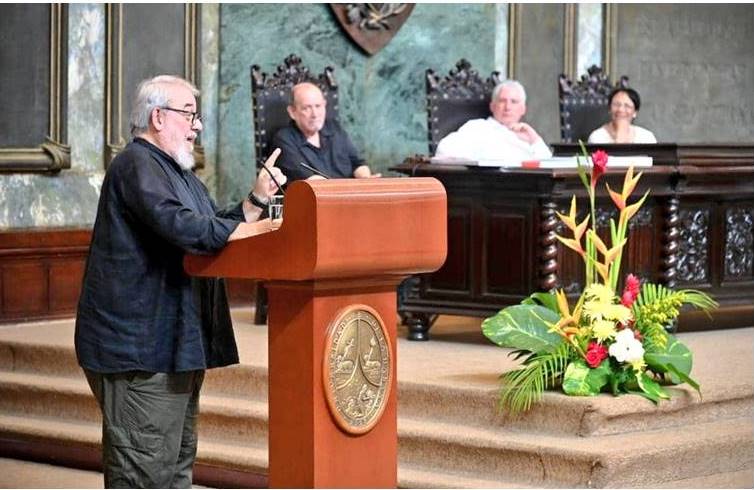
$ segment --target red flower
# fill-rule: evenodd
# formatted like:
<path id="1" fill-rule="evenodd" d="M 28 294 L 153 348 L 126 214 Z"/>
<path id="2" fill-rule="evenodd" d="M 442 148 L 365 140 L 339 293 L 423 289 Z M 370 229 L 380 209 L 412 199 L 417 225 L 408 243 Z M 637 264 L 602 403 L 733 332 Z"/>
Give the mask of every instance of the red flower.
<path id="1" fill-rule="evenodd" d="M 593 153 L 591 157 L 593 165 L 591 175 L 591 187 L 594 189 L 598 180 L 605 172 L 608 160 L 608 154 L 603 150 L 598 150 Z"/>
<path id="2" fill-rule="evenodd" d="M 586 361 L 588 365 L 592 368 L 598 367 L 603 360 L 608 357 L 608 349 L 604 346 L 598 343 L 594 342 L 590 342 L 586 354 Z"/>
<path id="3" fill-rule="evenodd" d="M 640 281 L 637 277 L 630 273 L 626 278 L 625 286 L 623 293 L 621 297 L 621 302 L 625 307 L 630 308 L 638 296 L 640 291 Z"/>

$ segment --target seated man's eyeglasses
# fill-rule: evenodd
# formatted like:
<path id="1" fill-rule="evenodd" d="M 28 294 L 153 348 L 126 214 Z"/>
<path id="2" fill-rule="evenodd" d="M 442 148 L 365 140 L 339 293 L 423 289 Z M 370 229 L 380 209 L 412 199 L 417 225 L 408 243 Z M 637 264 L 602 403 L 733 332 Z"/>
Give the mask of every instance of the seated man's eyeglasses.
<path id="1" fill-rule="evenodd" d="M 197 112 L 193 112 L 174 108 L 168 107 L 163 107 L 160 109 L 176 112 L 183 114 L 186 118 L 189 123 L 193 126 L 197 121 L 201 122 L 201 115 Z"/>

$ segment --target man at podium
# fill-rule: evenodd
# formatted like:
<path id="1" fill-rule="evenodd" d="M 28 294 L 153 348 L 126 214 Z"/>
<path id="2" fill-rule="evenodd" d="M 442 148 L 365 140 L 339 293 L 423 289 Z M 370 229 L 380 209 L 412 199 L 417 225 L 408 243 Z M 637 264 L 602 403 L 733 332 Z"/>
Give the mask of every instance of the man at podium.
<path id="1" fill-rule="evenodd" d="M 196 429 L 199 393 L 206 369 L 239 362 L 224 285 L 219 278 L 192 278 L 183 271 L 183 254 L 213 254 L 228 242 L 271 230 L 271 220 L 260 220 L 263 200 L 277 192 L 275 180 L 282 185 L 286 179 L 274 165 L 279 149 L 264 163 L 270 172 L 261 172 L 248 199 L 227 210 L 218 211 L 205 186 L 191 171 L 194 165 L 193 144 L 202 125 L 195 98 L 200 93 L 189 81 L 165 75 L 143 81 L 137 89 L 130 119 L 133 140 L 111 162 L 103 182 L 76 318 L 75 343 L 77 356 L 103 415 L 103 459 L 105 487 L 156 488 L 190 488 L 197 445 Z"/>

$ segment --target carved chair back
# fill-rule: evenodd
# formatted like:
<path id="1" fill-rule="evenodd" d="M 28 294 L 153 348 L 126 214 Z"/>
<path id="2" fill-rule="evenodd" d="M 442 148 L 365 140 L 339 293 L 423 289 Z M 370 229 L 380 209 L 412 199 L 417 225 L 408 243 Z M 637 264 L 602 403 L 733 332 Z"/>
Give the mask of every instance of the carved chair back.
<path id="1" fill-rule="evenodd" d="M 613 89 L 619 87 L 628 88 L 628 77 L 624 76 L 613 86 L 600 67 L 593 65 L 587 71 L 579 80 L 574 83 L 561 73 L 559 80 L 559 99 L 561 138 L 563 142 L 575 142 L 579 140 L 586 142 L 591 132 L 610 120 L 608 108 L 608 97 Z"/>
<path id="2" fill-rule="evenodd" d="M 254 137 L 257 167 L 261 166 L 273 149 L 269 147 L 272 139 L 278 130 L 288 125 L 290 120 L 287 112 L 292 86 L 302 82 L 311 82 L 319 87 L 327 100 L 327 119 L 337 119 L 338 111 L 338 87 L 334 75 L 334 68 L 327 66 L 322 74 L 316 75 L 312 74 L 307 67 L 303 66 L 301 58 L 292 54 L 285 58 L 283 64 L 277 66 L 276 72 L 269 76 L 261 71 L 258 65 L 251 66 L 252 107 L 254 126 Z"/>
<path id="3" fill-rule="evenodd" d="M 502 81 L 499 72 L 493 72 L 489 78 L 483 80 L 467 60 L 461 59 L 456 64 L 455 68 L 450 70 L 448 75 L 442 78 L 429 68 L 426 72 L 426 85 L 429 151 L 430 155 L 434 155 L 439 141 L 448 134 L 456 130 L 468 120 L 478 118 L 484 118 L 490 115 L 489 104 L 492 92 L 495 86 Z"/>

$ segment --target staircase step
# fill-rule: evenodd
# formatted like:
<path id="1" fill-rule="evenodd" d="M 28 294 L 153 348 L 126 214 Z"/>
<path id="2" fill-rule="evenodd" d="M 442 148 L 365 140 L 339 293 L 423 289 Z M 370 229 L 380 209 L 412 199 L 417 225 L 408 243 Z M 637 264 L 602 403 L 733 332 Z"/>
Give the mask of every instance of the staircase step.
<path id="1" fill-rule="evenodd" d="M 634 487 L 695 477 L 753 469 L 751 455 L 754 450 L 752 418 L 743 417 L 684 427 L 586 438 L 569 436 L 540 435 L 513 431 L 506 432 L 411 419 L 399 419 L 399 460 L 403 466 L 428 470 L 443 460 L 442 471 L 489 480 L 513 481 L 535 486 L 598 487 Z"/>
<path id="2" fill-rule="evenodd" d="M 28 416 L 54 417 L 61 416 L 67 420 L 100 423 L 101 419 L 99 408 L 82 374 L 79 379 L 73 378 L 0 371 L 0 413 L 22 413 Z M 262 443 L 267 444 L 267 418 L 268 410 L 266 401 L 253 400 L 230 396 L 221 396 L 203 393 L 200 402 L 200 414 L 199 431 L 200 437 L 240 440 L 258 440 Z"/>
<path id="3" fill-rule="evenodd" d="M 623 395 L 616 404 L 616 398 L 609 394 L 601 394 L 595 397 L 569 397 L 558 391 L 547 391 L 540 402 L 536 404 L 527 412 L 511 416 L 499 411 L 497 403 L 499 392 L 497 388 L 467 387 L 450 387 L 440 384 L 417 383 L 406 381 L 399 384 L 399 417 L 420 418 L 426 415 L 426 406 L 443 407 L 432 414 L 433 420 L 446 423 L 454 423 L 481 428 L 495 428 L 541 434 L 592 436 L 608 435 L 711 422 L 723 418 L 733 418 L 751 415 L 754 398 L 754 389 L 712 392 L 703 386 L 703 399 L 691 388 L 684 386 L 667 386 L 673 398 L 656 405 L 637 395 Z"/>
<path id="4" fill-rule="evenodd" d="M 487 480 L 476 477 L 470 477 L 465 474 L 453 474 L 445 472 L 439 472 L 436 470 L 420 470 L 404 466 L 398 467 L 398 488 L 496 488 L 500 489 L 517 488 L 539 488 L 537 487 L 532 487 L 516 482 L 508 482 L 496 480 Z"/>
<path id="5" fill-rule="evenodd" d="M 41 463 L 0 458 L 0 488 L 22 488 L 101 489 L 104 485 L 103 476 L 101 472 L 81 470 Z"/>

